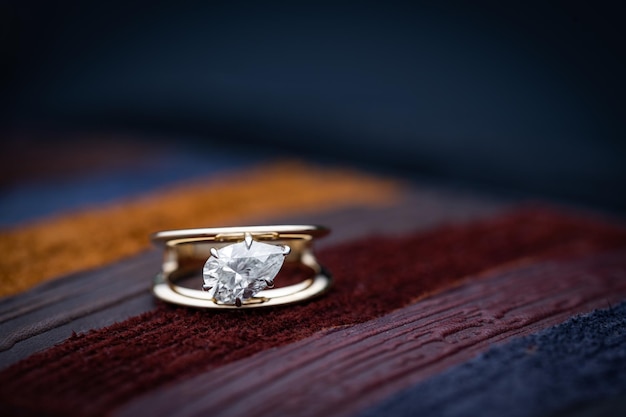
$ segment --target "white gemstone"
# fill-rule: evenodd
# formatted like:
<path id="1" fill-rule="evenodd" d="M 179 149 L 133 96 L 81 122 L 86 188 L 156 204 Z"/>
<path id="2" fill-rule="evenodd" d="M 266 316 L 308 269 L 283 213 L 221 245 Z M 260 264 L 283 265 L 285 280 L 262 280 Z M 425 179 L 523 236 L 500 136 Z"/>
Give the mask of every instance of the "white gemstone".
<path id="1" fill-rule="evenodd" d="M 241 242 L 229 245 L 217 250 L 217 257 L 211 256 L 206 262 L 203 269 L 204 288 L 208 288 L 209 296 L 225 304 L 236 304 L 237 299 L 243 301 L 252 297 L 267 287 L 268 282 L 272 282 L 282 266 L 285 255 L 284 247 L 252 241 L 249 249 L 245 242 Z"/>

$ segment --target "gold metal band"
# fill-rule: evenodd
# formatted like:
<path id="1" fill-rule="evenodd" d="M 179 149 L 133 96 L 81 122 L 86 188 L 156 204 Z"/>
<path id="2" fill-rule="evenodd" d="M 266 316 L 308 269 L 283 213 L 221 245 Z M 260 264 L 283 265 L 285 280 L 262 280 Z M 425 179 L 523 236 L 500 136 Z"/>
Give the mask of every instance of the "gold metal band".
<path id="1" fill-rule="evenodd" d="M 162 270 L 154 279 L 153 292 L 156 297 L 167 302 L 190 307 L 217 309 L 258 308 L 297 303 L 319 295 L 326 291 L 331 285 L 331 277 L 317 261 L 312 250 L 312 240 L 329 234 L 329 230 L 323 227 L 308 225 L 280 225 L 276 226 L 257 226 L 210 228 L 175 230 L 158 232 L 151 237 L 153 242 L 164 247 L 164 254 Z M 299 263 L 311 271 L 310 276 L 297 284 L 260 291 L 253 297 L 242 302 L 240 306 L 220 303 L 209 297 L 207 292 L 186 287 L 176 284 L 180 280 L 200 271 L 203 264 L 215 249 L 243 240 L 248 236 L 257 241 L 265 241 L 272 244 L 289 246 L 290 252 L 286 255 L 285 262 Z"/>

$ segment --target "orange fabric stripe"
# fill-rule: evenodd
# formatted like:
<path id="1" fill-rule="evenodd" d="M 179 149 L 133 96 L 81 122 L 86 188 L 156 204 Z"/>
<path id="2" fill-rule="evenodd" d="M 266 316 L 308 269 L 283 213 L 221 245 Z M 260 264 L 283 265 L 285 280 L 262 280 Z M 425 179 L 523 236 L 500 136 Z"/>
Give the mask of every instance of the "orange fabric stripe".
<path id="1" fill-rule="evenodd" d="M 295 162 L 279 162 L 274 164 L 254 168 L 248 171 L 186 184 L 132 200 L 59 216 L 11 230 L 0 232 L 0 253 L 4 254 L 0 268 L 0 296 L 14 294 L 54 277 L 103 265 L 146 249 L 150 246 L 148 236 L 155 231 L 166 229 L 239 224 L 282 215 L 304 214 L 349 206 L 390 204 L 399 197 L 401 188 L 397 183 L 351 171 L 316 167 Z"/>

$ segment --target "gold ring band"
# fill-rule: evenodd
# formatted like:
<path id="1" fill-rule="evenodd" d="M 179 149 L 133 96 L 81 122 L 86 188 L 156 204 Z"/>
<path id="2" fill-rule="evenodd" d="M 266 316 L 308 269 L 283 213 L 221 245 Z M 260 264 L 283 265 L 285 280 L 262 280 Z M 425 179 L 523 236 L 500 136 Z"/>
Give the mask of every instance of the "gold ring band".
<path id="1" fill-rule="evenodd" d="M 154 279 L 153 292 L 156 297 L 167 302 L 189 307 L 215 309 L 230 309 L 268 307 L 301 302 L 322 294 L 330 287 L 332 280 L 330 274 L 317 262 L 312 249 L 313 240 L 327 235 L 330 231 L 322 226 L 302 225 L 279 225 L 188 229 L 157 232 L 151 237 L 154 243 L 164 248 L 162 270 Z M 300 283 L 270 289 L 274 286 L 273 278 L 284 263 L 299 264 L 311 272 Z M 202 263 L 204 263 L 204 285 L 202 291 L 177 284 L 182 280 L 203 270 Z"/>

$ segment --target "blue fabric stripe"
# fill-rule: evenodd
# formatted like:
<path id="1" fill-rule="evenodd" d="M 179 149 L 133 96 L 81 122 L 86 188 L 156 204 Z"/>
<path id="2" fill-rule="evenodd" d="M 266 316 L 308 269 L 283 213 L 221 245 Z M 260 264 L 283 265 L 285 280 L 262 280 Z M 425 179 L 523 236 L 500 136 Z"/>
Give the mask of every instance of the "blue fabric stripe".
<path id="1" fill-rule="evenodd" d="M 0 227 L 7 227 L 66 211 L 109 202 L 117 199 L 130 197 L 162 187 L 187 180 L 236 169 L 262 161 L 261 157 L 228 153 L 222 151 L 195 153 L 182 150 L 174 150 L 166 154 L 143 159 L 134 167 L 94 173 L 83 177 L 55 179 L 18 185 L 0 192 Z"/>
<path id="2" fill-rule="evenodd" d="M 624 401 L 610 402 L 615 398 L 622 398 L 626 393 L 626 301 L 616 307 L 596 311 L 588 315 L 573 318 L 562 324 L 533 335 L 518 339 L 508 344 L 495 347 L 472 360 L 393 396 L 362 413 L 361 417 L 396 416 L 513 416 L 535 416 L 566 413 L 581 405 L 585 405 L 585 410 L 599 410 L 593 405 L 599 402 L 603 407 L 622 404 Z"/>

